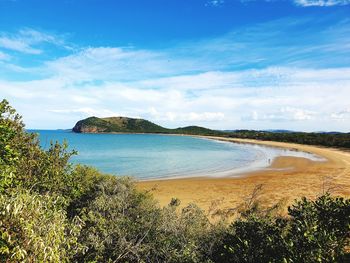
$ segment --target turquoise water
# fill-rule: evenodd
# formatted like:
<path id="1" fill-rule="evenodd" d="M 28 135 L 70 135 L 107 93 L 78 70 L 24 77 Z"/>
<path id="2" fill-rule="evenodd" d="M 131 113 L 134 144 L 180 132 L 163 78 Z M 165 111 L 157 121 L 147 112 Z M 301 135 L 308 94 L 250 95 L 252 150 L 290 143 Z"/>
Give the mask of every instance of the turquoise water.
<path id="1" fill-rule="evenodd" d="M 258 147 L 250 145 L 229 143 L 187 136 L 180 136 L 145 134 L 79 134 L 68 131 L 54 131 L 38 130 L 33 132 L 39 133 L 42 147 L 46 148 L 50 145 L 50 141 L 68 142 L 70 149 L 74 149 L 78 151 L 78 155 L 72 158 L 72 163 L 80 163 L 96 167 L 103 172 L 118 175 L 124 175 L 133 176 L 140 179 L 169 178 L 191 176 L 223 176 L 234 173 L 238 174 L 248 170 L 266 167 L 274 156 L 283 155 L 291 155 L 286 151 L 263 147 Z"/>

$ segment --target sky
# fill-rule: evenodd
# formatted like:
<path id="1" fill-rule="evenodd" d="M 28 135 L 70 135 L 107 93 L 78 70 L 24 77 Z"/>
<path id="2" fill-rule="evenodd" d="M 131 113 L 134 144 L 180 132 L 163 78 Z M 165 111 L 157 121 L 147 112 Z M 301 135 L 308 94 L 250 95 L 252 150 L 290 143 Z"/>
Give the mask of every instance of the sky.
<path id="1" fill-rule="evenodd" d="M 350 0 L 80 0 L 0 0 L 0 99 L 5 98 L 22 116 L 28 129 L 64 129 L 73 127 L 78 120 L 91 116 L 105 117 L 112 116 L 126 116 L 146 119 L 169 128 L 197 125 L 215 129 L 284 129 L 300 131 L 350 131 Z"/>

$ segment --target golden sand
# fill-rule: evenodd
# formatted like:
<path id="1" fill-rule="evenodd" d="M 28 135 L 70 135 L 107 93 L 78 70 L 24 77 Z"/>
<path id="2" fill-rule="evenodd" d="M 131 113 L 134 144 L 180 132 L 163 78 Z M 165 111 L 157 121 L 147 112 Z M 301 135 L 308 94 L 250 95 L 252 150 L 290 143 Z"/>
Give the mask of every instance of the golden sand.
<path id="1" fill-rule="evenodd" d="M 308 159 L 295 157 L 279 157 L 275 159 L 269 168 L 259 171 L 246 174 L 240 177 L 211 178 L 209 177 L 142 181 L 137 183 L 138 188 L 152 192 L 155 198 L 159 201 L 160 205 L 167 205 L 173 197 L 180 199 L 183 206 L 189 203 L 195 203 L 205 210 L 209 209 L 213 203 L 217 203 L 220 209 L 227 209 L 235 207 L 242 202 L 243 198 L 249 195 L 257 185 L 263 184 L 263 198 L 272 204 L 283 199 L 288 205 L 295 199 L 304 196 L 311 198 L 315 198 L 326 190 L 330 190 L 332 193 L 348 197 L 350 196 L 350 153 L 336 149 L 287 143 L 253 140 L 220 138 L 216 137 L 205 137 L 207 138 L 244 143 L 249 143 L 294 149 L 315 154 L 324 157 L 327 161 L 322 162 L 312 161 Z"/>

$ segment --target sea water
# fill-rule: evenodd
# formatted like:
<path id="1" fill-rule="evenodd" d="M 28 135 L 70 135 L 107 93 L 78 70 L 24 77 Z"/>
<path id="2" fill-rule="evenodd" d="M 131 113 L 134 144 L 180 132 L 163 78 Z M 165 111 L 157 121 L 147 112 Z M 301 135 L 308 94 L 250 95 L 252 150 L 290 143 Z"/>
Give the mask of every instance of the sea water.
<path id="1" fill-rule="evenodd" d="M 278 156 L 293 156 L 307 158 L 314 160 L 322 159 L 312 154 L 297 151 L 247 144 L 241 144 L 211 140 L 197 137 L 187 136 L 144 134 L 82 134 L 59 130 L 31 130 L 39 135 L 41 146 L 47 150 L 51 142 L 60 142 L 67 141 L 70 150 L 78 150 L 78 155 L 72 157 L 71 162 L 92 166 L 105 173 L 119 175 L 132 176 L 141 180 L 175 178 L 199 176 L 239 176 L 246 172 L 265 168 Z"/>

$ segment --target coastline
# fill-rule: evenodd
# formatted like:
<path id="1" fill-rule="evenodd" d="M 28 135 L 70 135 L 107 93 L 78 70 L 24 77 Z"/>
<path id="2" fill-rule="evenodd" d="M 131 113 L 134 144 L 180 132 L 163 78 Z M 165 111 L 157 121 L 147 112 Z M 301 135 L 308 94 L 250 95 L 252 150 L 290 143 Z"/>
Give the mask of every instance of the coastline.
<path id="1" fill-rule="evenodd" d="M 322 147 L 270 141 L 262 141 L 247 139 L 226 138 L 211 136 L 195 136 L 203 138 L 238 143 L 246 143 L 295 150 L 313 154 L 323 157 L 327 161 L 313 161 L 305 158 L 297 157 L 282 156 L 275 159 L 268 168 L 257 171 L 244 173 L 239 177 L 196 177 L 176 179 L 162 179 L 137 182 L 137 187 L 143 190 L 150 191 L 159 202 L 161 206 L 167 205 L 172 198 L 180 198 L 182 207 L 190 203 L 195 203 L 208 212 L 215 203 L 216 208 L 225 210 L 233 208 L 242 203 L 245 197 L 251 193 L 256 185 L 263 184 L 262 196 L 268 204 L 272 204 L 282 200 L 288 205 L 295 199 L 304 196 L 311 198 L 315 198 L 323 192 L 328 189 L 335 194 L 350 197 L 350 153 L 337 149 Z"/>

